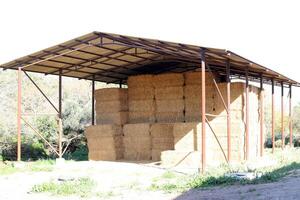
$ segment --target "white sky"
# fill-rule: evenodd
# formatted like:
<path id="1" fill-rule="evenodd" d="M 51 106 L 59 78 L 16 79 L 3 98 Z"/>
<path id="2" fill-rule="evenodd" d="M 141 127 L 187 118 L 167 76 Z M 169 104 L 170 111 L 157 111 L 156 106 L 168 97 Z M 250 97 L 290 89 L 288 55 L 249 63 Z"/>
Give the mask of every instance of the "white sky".
<path id="1" fill-rule="evenodd" d="M 151 0 L 147 1 L 137 0 L 119 0 L 99 1 L 89 0 L 82 1 L 70 0 L 18 0 L 11 0 L 7 1 L 1 0 L 0 5 L 0 64 L 11 60 L 88 33 L 94 31 L 109 32 L 178 42 L 195 44 L 205 46 L 229 49 L 247 58 L 281 73 L 300 82 L 298 61 L 300 45 L 300 2 L 296 0 L 284 0 L 280 1 L 272 0 L 238 0 L 234 1 L 210 0 L 205 1 L 197 0 L 187 0 L 183 1 L 171 0 Z"/>

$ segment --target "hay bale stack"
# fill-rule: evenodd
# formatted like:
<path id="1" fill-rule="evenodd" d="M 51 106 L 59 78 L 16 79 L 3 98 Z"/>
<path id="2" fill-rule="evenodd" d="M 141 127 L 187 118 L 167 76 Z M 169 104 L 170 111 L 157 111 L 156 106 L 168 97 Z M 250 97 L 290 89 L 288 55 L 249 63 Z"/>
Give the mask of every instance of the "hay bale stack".
<path id="1" fill-rule="evenodd" d="M 184 79 L 183 74 L 175 73 L 171 73 L 167 74 L 163 74 L 154 76 L 155 98 L 156 104 L 156 121 L 163 123 L 180 122 L 184 122 L 184 106 L 183 91 Z"/>
<path id="2" fill-rule="evenodd" d="M 185 121 L 188 122 L 193 122 L 200 121 L 201 119 L 201 105 L 202 99 L 201 101 L 202 93 L 201 72 L 186 72 L 188 73 L 184 73 L 185 83 L 184 91 L 185 103 Z M 213 81 L 213 74 L 207 72 L 205 75 L 206 75 L 206 113 L 208 113 L 213 114 L 215 107 L 216 90 Z"/>
<path id="3" fill-rule="evenodd" d="M 87 127 L 85 131 L 85 135 L 87 139 L 87 141 L 89 152 L 89 160 L 103 160 L 112 161 L 120 159 L 124 158 L 123 157 L 123 153 L 124 147 L 123 149 L 122 134 L 122 130 L 121 126 L 117 125 L 97 125 L 95 126 L 91 126 Z"/>
<path id="4" fill-rule="evenodd" d="M 155 122 L 155 104 L 154 95 L 153 76 L 151 75 L 142 75 L 138 76 L 133 76 L 128 78 L 128 97 L 129 119 L 129 123 L 148 123 Z"/>
<path id="5" fill-rule="evenodd" d="M 103 89 L 99 89 L 95 91 L 95 95 L 96 105 L 95 104 L 96 112 L 96 123 L 99 124 L 117 124 L 121 125 L 127 123 L 128 119 L 128 105 L 127 100 L 128 96 L 127 93 L 127 89 L 113 88 L 105 88 Z"/>
<path id="6" fill-rule="evenodd" d="M 193 123 L 189 122 L 191 123 L 174 123 L 173 133 L 174 139 L 174 144 L 175 150 L 184 151 L 196 151 L 201 149 L 201 124 L 197 123 Z"/>
<path id="7" fill-rule="evenodd" d="M 123 140 L 125 149 L 124 156 L 125 159 L 130 160 L 151 160 L 151 143 L 150 128 L 150 124 L 148 123 L 141 123 L 139 124 L 128 124 L 124 125 L 123 130 L 124 136 Z"/>
<path id="8" fill-rule="evenodd" d="M 150 132 L 152 140 L 151 151 L 152 149 L 152 159 L 153 161 L 157 161 L 161 160 L 161 152 L 163 151 L 170 150 L 174 149 L 174 145 L 173 128 L 173 124 L 163 124 L 157 123 L 151 125 Z"/>

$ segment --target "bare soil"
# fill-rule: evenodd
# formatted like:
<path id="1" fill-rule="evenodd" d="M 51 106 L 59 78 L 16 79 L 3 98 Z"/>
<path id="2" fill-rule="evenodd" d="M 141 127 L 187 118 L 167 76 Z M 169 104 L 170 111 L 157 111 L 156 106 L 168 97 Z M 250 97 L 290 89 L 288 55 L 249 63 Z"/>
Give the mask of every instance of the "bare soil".
<path id="1" fill-rule="evenodd" d="M 284 178 L 279 182 L 255 185 L 238 185 L 219 187 L 214 187 L 207 189 L 193 189 L 182 194 L 171 193 L 166 193 L 162 191 L 154 191 L 147 189 L 152 183 L 154 178 L 161 176 L 166 171 L 150 165 L 132 163 L 114 162 L 67 162 L 64 167 L 60 167 L 51 172 L 33 172 L 17 173 L 0 177 L 0 199 L 7 200 L 23 199 L 24 200 L 35 200 L 80 199 L 80 197 L 69 197 L 53 196 L 49 194 L 42 193 L 38 194 L 30 192 L 33 185 L 64 177 L 70 177 L 74 178 L 79 177 L 89 177 L 97 182 L 97 191 L 106 192 L 112 192 L 111 196 L 93 196 L 89 199 L 111 199 L 115 200 L 119 199 L 158 200 L 169 200 L 173 199 L 178 200 L 219 199 L 300 199 L 300 171 L 296 171 L 290 175 Z"/>

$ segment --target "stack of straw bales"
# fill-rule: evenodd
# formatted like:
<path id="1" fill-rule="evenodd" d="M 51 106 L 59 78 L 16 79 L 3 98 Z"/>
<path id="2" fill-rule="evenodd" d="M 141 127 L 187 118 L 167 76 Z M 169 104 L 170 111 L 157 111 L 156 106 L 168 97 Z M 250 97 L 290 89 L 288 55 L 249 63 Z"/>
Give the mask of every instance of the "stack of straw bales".
<path id="1" fill-rule="evenodd" d="M 154 97 L 153 76 L 151 75 L 142 75 L 138 76 L 132 76 L 128 78 L 128 96 L 129 118 L 129 123 L 148 123 L 155 122 L 155 102 Z"/>
<path id="2" fill-rule="evenodd" d="M 123 157 L 123 149 L 122 134 L 122 130 L 121 126 L 117 125 L 97 125 L 95 126 L 90 126 L 86 128 L 85 133 L 86 139 L 87 137 L 87 141 L 89 152 L 89 160 L 105 160 L 112 161 L 120 159 L 124 158 Z"/>
<path id="3" fill-rule="evenodd" d="M 99 89 L 95 91 L 96 108 L 96 123 L 99 124 L 119 124 L 119 125 L 127 123 L 128 119 L 128 112 L 127 93 L 127 89 L 111 88 L 106 88 L 102 89 Z"/>
<path id="4" fill-rule="evenodd" d="M 174 125 L 170 123 L 171 124 L 162 123 L 164 124 L 158 123 L 154 123 L 156 124 L 152 124 L 150 130 L 152 143 L 151 147 L 152 155 L 152 159 L 153 161 L 157 161 L 161 160 L 161 152 L 164 151 L 169 150 L 173 150 L 174 148 L 174 144 L 173 127 Z"/>
<path id="5" fill-rule="evenodd" d="M 184 104 L 183 91 L 184 79 L 183 74 L 177 73 L 170 73 L 168 74 L 163 74 L 154 76 L 153 82 L 155 89 L 156 112 L 156 118 L 157 122 L 167 123 L 172 122 L 184 122 Z"/>
<path id="6" fill-rule="evenodd" d="M 174 144 L 175 150 L 184 151 L 196 151 L 201 149 L 201 124 L 196 122 L 194 123 L 190 122 L 188 123 L 175 123 L 173 128 Z"/>
<path id="7" fill-rule="evenodd" d="M 138 124 L 128 124 L 124 125 L 123 130 L 124 135 L 123 139 L 125 150 L 124 154 L 124 158 L 128 160 L 151 160 L 151 143 L 150 128 L 150 124 L 148 123 L 140 123 Z"/>
<path id="8" fill-rule="evenodd" d="M 185 121 L 188 122 L 200 121 L 201 119 L 201 98 L 202 94 L 201 83 L 202 78 L 201 77 L 201 72 L 186 72 L 185 74 L 184 72 L 185 84 L 184 90 L 185 104 Z M 206 72 L 206 106 L 206 113 L 210 113 L 212 114 L 214 112 L 215 102 L 216 93 L 214 84 L 213 83 L 213 75 L 210 73 Z"/>

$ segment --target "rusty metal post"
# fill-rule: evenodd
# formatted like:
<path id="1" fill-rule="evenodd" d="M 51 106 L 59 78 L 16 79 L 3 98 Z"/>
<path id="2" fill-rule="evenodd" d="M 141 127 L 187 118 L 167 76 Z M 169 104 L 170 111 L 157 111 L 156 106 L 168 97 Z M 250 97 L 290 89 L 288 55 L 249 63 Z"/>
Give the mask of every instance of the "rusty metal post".
<path id="1" fill-rule="evenodd" d="M 249 80 L 248 73 L 249 75 L 248 68 L 247 66 L 246 73 L 246 157 L 245 155 L 246 160 L 249 160 Z"/>
<path id="2" fill-rule="evenodd" d="M 21 112 L 22 96 L 22 67 L 18 67 L 18 93 L 17 110 L 17 161 L 21 161 L 21 117 L 22 119 Z"/>
<path id="3" fill-rule="evenodd" d="M 58 123 L 58 143 L 59 151 L 58 149 L 59 154 L 59 158 L 62 158 L 62 136 L 63 132 L 62 119 L 62 70 L 60 70 L 59 73 L 59 106 Z"/>
<path id="4" fill-rule="evenodd" d="M 290 147 L 293 147 L 293 137 L 292 122 L 292 85 L 290 85 L 289 88 L 290 92 L 289 90 L 289 126 L 290 142 Z"/>
<path id="5" fill-rule="evenodd" d="M 284 149 L 285 143 L 284 125 L 284 85 L 282 81 L 281 86 L 281 132 L 282 146 L 281 144 L 282 149 Z"/>
<path id="6" fill-rule="evenodd" d="M 206 67 L 205 54 L 202 50 L 201 55 L 201 94 L 201 113 L 202 131 L 202 169 L 202 173 L 206 172 L 205 171 L 206 163 L 206 123 L 205 118 L 206 120 L 205 112 L 206 114 L 205 106 L 206 108 L 206 95 L 205 88 L 206 90 L 205 83 L 205 73 Z"/>
<path id="7" fill-rule="evenodd" d="M 274 88 L 274 79 L 272 79 L 272 126 L 271 130 L 272 142 L 272 153 L 274 153 L 275 147 L 275 137 L 274 133 L 275 127 L 275 103 Z"/>
<path id="8" fill-rule="evenodd" d="M 262 157 L 264 153 L 264 96 L 263 79 L 263 74 L 261 74 L 260 83 L 260 156 Z"/>
<path id="9" fill-rule="evenodd" d="M 95 79 L 94 81 L 95 77 L 96 76 L 93 76 L 92 85 L 92 125 L 95 125 Z"/>
<path id="10" fill-rule="evenodd" d="M 230 63 L 228 59 L 226 69 L 226 79 L 227 85 L 226 83 L 227 89 L 227 157 L 229 163 L 231 160 L 231 109 L 230 111 L 231 103 L 231 99 L 230 76 Z"/>

